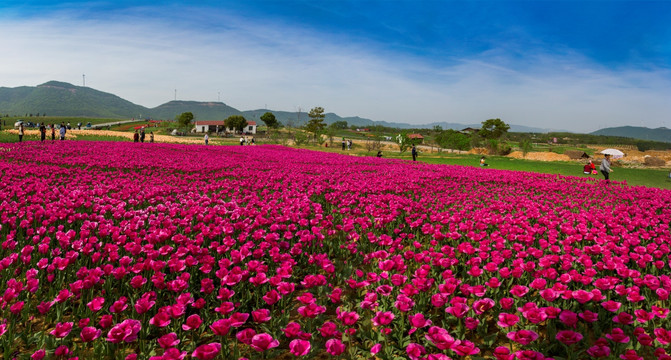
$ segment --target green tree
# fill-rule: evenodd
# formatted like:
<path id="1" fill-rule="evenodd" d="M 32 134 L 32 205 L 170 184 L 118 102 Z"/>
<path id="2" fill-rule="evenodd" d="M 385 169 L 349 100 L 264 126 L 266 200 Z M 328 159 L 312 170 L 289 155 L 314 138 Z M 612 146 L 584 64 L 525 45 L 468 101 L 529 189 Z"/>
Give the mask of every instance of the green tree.
<path id="1" fill-rule="evenodd" d="M 279 127 L 279 123 L 276 118 L 274 114 L 270 112 L 265 112 L 260 118 L 266 125 L 269 128 L 277 128 Z"/>
<path id="2" fill-rule="evenodd" d="M 341 121 L 337 121 L 331 124 L 329 127 L 335 129 L 347 129 L 348 125 L 347 121 L 343 121 L 345 120 Z"/>
<path id="3" fill-rule="evenodd" d="M 177 116 L 176 120 L 180 128 L 189 128 L 190 130 L 192 120 L 194 119 L 194 115 L 190 112 L 185 112 Z"/>
<path id="4" fill-rule="evenodd" d="M 319 131 L 324 129 L 327 126 L 324 123 L 325 116 L 323 107 L 316 107 L 311 109 L 308 115 L 310 119 L 308 123 L 306 124 L 305 129 L 310 132 L 315 133 L 319 132 Z"/>
<path id="5" fill-rule="evenodd" d="M 452 129 L 447 129 L 449 130 L 442 131 L 435 137 L 436 141 L 441 147 L 450 149 L 463 150 L 470 150 L 471 146 L 471 139 L 469 135 L 461 133 Z"/>
<path id="6" fill-rule="evenodd" d="M 482 127 L 480 131 L 479 130 L 479 135 L 487 139 L 498 139 L 504 135 L 510 128 L 510 126 L 501 120 L 502 119 L 489 119 L 483 122 L 482 123 Z"/>
<path id="7" fill-rule="evenodd" d="M 244 128 L 248 125 L 247 120 L 241 115 L 231 115 L 226 120 L 225 118 L 224 123 L 227 128 L 234 129 L 235 131 L 242 132 Z"/>
<path id="8" fill-rule="evenodd" d="M 524 158 L 530 152 L 532 148 L 532 144 L 531 143 L 528 139 L 523 139 L 519 144 L 520 149 L 522 150 L 523 156 Z"/>
<path id="9" fill-rule="evenodd" d="M 401 133 L 396 136 L 396 143 L 398 144 L 400 152 L 402 153 L 412 147 L 412 142 L 408 136 L 407 133 Z"/>

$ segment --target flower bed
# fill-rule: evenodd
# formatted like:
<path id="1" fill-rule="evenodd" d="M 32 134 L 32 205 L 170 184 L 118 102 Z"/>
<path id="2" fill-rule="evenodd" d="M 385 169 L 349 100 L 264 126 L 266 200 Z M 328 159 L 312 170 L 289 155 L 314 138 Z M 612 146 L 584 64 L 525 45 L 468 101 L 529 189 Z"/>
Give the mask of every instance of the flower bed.
<path id="1" fill-rule="evenodd" d="M 272 146 L 240 147 L 208 147 L 199 145 L 67 142 L 44 145 L 37 143 L 0 145 L 0 285 L 0 346 L 4 358 L 248 359 L 278 357 L 330 357 L 346 359 L 583 359 L 588 358 L 665 359 L 671 339 L 669 320 L 671 191 L 588 182 L 584 179 L 466 167 L 430 165 L 384 159 L 352 157 Z"/>

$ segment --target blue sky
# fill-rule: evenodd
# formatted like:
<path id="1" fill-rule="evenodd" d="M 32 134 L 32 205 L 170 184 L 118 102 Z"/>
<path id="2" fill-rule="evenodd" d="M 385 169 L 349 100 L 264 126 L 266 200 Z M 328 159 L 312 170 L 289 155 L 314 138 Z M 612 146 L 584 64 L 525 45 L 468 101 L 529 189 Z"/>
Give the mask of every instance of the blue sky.
<path id="1" fill-rule="evenodd" d="M 53 79 L 81 85 L 85 73 L 87 86 L 115 94 L 137 104 L 153 107 L 177 98 L 183 100 L 222 101 L 241 110 L 266 108 L 288 111 L 307 110 L 318 105 L 341 116 L 360 116 L 376 120 L 419 124 L 437 122 L 476 124 L 490 118 L 500 118 L 510 124 L 585 132 L 611 126 L 671 127 L 671 1 L 333 1 L 124 1 L 9 1 L 0 2 L 0 87 L 34 86 Z"/>

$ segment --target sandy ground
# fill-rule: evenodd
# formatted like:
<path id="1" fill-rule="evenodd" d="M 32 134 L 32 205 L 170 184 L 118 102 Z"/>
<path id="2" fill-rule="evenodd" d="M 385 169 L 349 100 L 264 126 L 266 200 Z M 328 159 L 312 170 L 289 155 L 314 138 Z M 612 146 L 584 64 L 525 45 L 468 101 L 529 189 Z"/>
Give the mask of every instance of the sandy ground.
<path id="1" fill-rule="evenodd" d="M 549 152 L 529 152 L 525 157 L 521 151 L 515 151 L 508 155 L 510 157 L 520 159 L 524 158 L 529 160 L 548 161 L 570 161 L 570 158 L 566 155 Z"/>
<path id="2" fill-rule="evenodd" d="M 66 132 L 66 139 L 76 139 L 78 135 L 110 136 L 117 137 L 122 137 L 132 139 L 134 134 L 129 132 L 112 131 L 106 130 L 79 130 L 73 129 Z M 184 138 L 166 135 L 162 135 L 154 134 L 154 142 L 163 143 L 194 143 L 205 144 L 203 139 Z M 30 129 L 23 132 L 27 135 L 39 136 L 39 130 L 34 130 Z M 3 131 L 14 134 L 18 137 L 18 130 L 11 129 Z M 47 131 L 47 139 L 51 140 L 51 133 L 49 128 Z M 145 142 L 149 142 L 149 133 L 146 133 Z M 56 138 L 59 139 L 59 134 L 57 130 L 56 134 Z"/>

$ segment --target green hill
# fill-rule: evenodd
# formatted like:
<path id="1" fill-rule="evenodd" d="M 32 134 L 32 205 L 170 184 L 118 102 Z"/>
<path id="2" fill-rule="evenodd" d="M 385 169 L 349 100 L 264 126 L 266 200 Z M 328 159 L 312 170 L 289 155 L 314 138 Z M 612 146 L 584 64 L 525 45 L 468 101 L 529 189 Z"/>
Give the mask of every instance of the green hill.
<path id="1" fill-rule="evenodd" d="M 139 105 L 134 104 L 115 95 L 99 91 L 91 88 L 76 86 L 61 82 L 51 81 L 36 87 L 0 88 L 0 113 L 21 116 L 25 114 L 46 114 L 50 116 L 66 116 L 112 118 L 130 118 L 149 113 L 149 109 Z"/>
<path id="2" fill-rule="evenodd" d="M 161 119 L 173 119 L 177 116 L 185 112 L 189 112 L 193 113 L 196 120 L 223 120 L 232 115 L 239 115 L 243 114 L 242 112 L 221 102 L 207 102 L 185 101 L 178 100 L 168 102 L 150 110 L 152 118 Z"/>
<path id="3" fill-rule="evenodd" d="M 594 135 L 615 136 L 632 138 L 637 139 L 654 141 L 667 142 L 671 142 L 671 129 L 663 127 L 653 129 L 645 127 L 624 126 L 622 127 L 618 127 L 606 128 L 590 133 Z"/>

